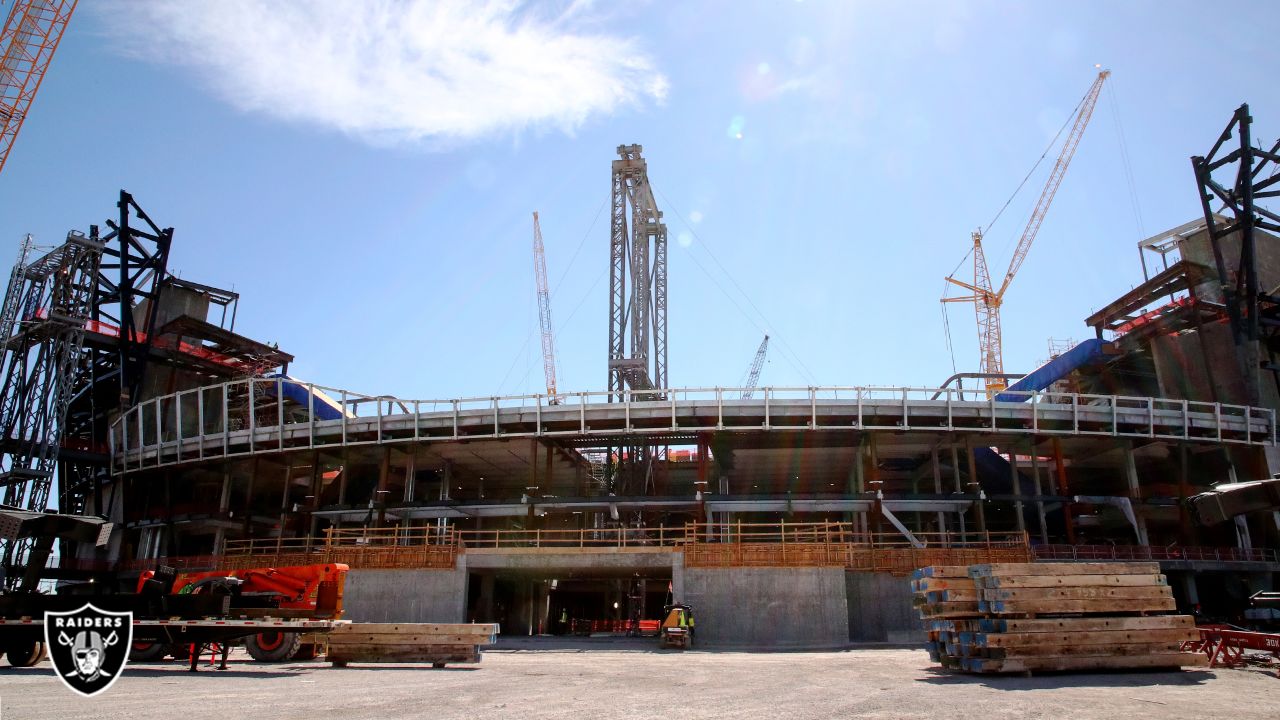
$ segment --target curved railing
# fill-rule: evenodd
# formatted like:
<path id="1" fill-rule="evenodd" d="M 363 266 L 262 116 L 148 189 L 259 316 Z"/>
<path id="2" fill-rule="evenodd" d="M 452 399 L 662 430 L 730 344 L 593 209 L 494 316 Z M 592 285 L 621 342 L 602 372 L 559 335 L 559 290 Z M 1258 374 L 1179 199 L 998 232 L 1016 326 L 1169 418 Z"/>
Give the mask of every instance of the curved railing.
<path id="1" fill-rule="evenodd" d="M 742 399 L 743 388 L 690 388 L 665 390 L 495 396 L 432 400 L 412 400 L 364 394 L 281 378 L 252 378 L 184 391 L 147 400 L 131 408 L 114 422 L 109 440 L 113 472 L 122 473 L 172 464 L 330 446 L 552 436 L 686 438 L 697 432 L 728 430 L 824 431 L 831 430 L 955 431 L 1049 435 L 1092 435 L 1260 445 L 1276 444 L 1275 412 L 1271 409 L 1229 404 L 1130 396 L 1004 391 L 1000 397 L 1019 397 L 1023 401 L 967 400 L 957 388 L 864 387 L 852 386 L 756 388 L 752 399 Z"/>

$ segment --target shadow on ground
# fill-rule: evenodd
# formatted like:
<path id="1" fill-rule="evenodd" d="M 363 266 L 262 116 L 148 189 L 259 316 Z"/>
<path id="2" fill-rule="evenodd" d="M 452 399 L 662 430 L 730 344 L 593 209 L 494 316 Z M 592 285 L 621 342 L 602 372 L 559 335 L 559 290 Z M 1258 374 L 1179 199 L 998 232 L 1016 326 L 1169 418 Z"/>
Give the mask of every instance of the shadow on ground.
<path id="1" fill-rule="evenodd" d="M 917 678 L 916 682 L 938 685 L 978 685 L 1004 691 L 1029 691 L 1069 687 L 1145 687 L 1161 685 L 1202 685 L 1213 677 L 1212 673 L 1200 670 L 1186 671 L 1155 670 L 1147 671 L 1113 671 L 1101 670 L 1089 672 L 1072 671 L 1068 672 L 1035 672 L 1030 678 L 1017 673 L 1005 674 L 971 674 L 948 671 L 937 667 L 926 669 L 929 677 Z"/>

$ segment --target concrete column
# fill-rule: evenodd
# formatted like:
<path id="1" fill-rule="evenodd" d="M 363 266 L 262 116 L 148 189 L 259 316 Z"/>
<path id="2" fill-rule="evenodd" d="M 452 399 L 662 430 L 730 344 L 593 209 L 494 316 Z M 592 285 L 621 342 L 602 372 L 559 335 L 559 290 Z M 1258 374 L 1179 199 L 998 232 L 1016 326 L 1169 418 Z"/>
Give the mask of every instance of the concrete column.
<path id="1" fill-rule="evenodd" d="M 224 463 L 223 468 L 223 478 L 218 508 L 220 520 L 226 520 L 225 516 L 229 509 L 231 485 L 231 476 L 229 465 Z M 221 554 L 225 544 L 226 528 L 220 523 L 215 530 L 213 544 L 213 554 Z"/>
<path id="2" fill-rule="evenodd" d="M 1011 443 L 1008 455 L 1009 460 L 1012 491 L 1015 498 L 1015 518 L 1017 530 L 1022 533 L 1026 532 L 1024 512 L 1024 505 L 1021 499 L 1022 494 L 1021 490 L 1020 477 L 1018 471 L 1017 448 L 1016 443 Z"/>
<path id="3" fill-rule="evenodd" d="M 953 441 L 949 445 L 951 464 L 955 493 L 960 494 L 964 492 L 961 479 L 959 464 L 957 445 Z M 964 511 L 959 511 L 957 515 L 959 531 L 961 535 L 962 541 L 967 532 L 965 515 Z"/>
<path id="4" fill-rule="evenodd" d="M 934 485 L 934 491 L 936 495 L 942 495 L 942 484 L 938 445 L 936 442 L 931 449 L 931 462 Z M 942 511 L 936 512 L 938 529 L 942 536 L 944 544 L 949 546 L 949 541 L 947 538 L 947 529 L 946 514 Z"/>
<path id="5" fill-rule="evenodd" d="M 1246 516 L 1242 514 L 1233 517 L 1237 540 L 1237 546 L 1241 549 L 1247 550 L 1252 549 L 1252 545 L 1250 531 Z"/>
<path id="6" fill-rule="evenodd" d="M 388 490 L 391 461 L 391 450 L 390 446 L 384 446 L 379 465 L 379 476 L 372 500 L 377 510 L 376 527 L 380 528 L 386 526 L 386 497 Z"/>
<path id="7" fill-rule="evenodd" d="M 1188 571 L 1181 574 L 1183 589 L 1186 596 L 1188 604 L 1193 608 L 1200 604 L 1195 572 Z"/>
<path id="8" fill-rule="evenodd" d="M 1048 544 L 1048 539 L 1045 506 L 1043 498 L 1044 494 L 1043 486 L 1041 481 L 1040 466 L 1038 456 L 1038 452 L 1033 441 L 1031 449 L 1033 483 L 1035 492 L 1037 497 L 1036 503 L 1038 523 L 1042 543 Z"/>
<path id="9" fill-rule="evenodd" d="M 1071 496 L 1064 460 L 1059 439 L 1055 437 L 1052 441 L 1052 447 L 1054 455 L 1054 472 L 1058 485 L 1058 493 L 1066 498 Z M 1072 504 L 1068 501 L 1063 501 L 1062 508 L 1064 519 L 1064 525 L 1068 543 L 1075 544 L 1075 537 L 1074 524 L 1072 514 Z"/>
<path id="10" fill-rule="evenodd" d="M 439 494 L 439 500 L 449 500 L 453 481 L 453 464 L 452 460 L 445 459 L 443 465 L 443 467 L 440 473 L 441 480 Z M 447 529 L 448 523 L 448 519 L 444 517 L 437 518 L 437 527 L 439 532 L 442 533 Z"/>
<path id="11" fill-rule="evenodd" d="M 411 450 L 406 456 L 405 473 L 405 483 L 403 493 L 403 501 L 407 503 L 415 501 L 416 484 L 415 480 L 416 476 L 416 452 Z"/>
<path id="12" fill-rule="evenodd" d="M 971 437 L 966 436 L 965 442 L 970 480 L 970 493 L 981 496 L 981 489 L 977 473 L 973 442 Z M 985 534 L 987 530 L 985 516 L 984 502 L 979 498 L 974 505 L 978 528 L 978 532 Z"/>
<path id="13" fill-rule="evenodd" d="M 1125 463 L 1125 470 L 1128 483 L 1129 497 L 1132 504 L 1137 526 L 1138 543 L 1142 545 L 1149 545 L 1149 542 L 1139 487 L 1139 481 L 1136 469 L 1136 462 L 1134 457 L 1132 441 L 1126 441 L 1123 446 Z"/>

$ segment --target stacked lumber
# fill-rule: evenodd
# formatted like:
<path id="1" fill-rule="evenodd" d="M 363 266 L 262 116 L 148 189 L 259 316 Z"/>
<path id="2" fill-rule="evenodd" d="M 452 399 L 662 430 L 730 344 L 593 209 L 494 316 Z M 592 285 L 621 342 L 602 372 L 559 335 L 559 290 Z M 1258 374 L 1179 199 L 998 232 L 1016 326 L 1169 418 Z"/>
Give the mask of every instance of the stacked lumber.
<path id="1" fill-rule="evenodd" d="M 338 623 L 328 635 L 327 660 L 337 667 L 343 667 L 352 662 L 369 663 L 429 663 L 438 668 L 450 663 L 476 663 L 480 661 L 480 647 L 496 642 L 498 624 Z"/>
<path id="2" fill-rule="evenodd" d="M 1203 654 L 1179 652 L 1182 642 L 1199 637 L 1191 616 L 1167 614 L 1175 610 L 1175 600 L 1157 563 L 1002 563 L 967 566 L 938 566 L 919 569 L 913 576 L 914 603 L 927 625 L 930 658 L 945 668 L 978 673 L 1099 670 L 1104 669 L 1169 668 L 1205 665 Z"/>

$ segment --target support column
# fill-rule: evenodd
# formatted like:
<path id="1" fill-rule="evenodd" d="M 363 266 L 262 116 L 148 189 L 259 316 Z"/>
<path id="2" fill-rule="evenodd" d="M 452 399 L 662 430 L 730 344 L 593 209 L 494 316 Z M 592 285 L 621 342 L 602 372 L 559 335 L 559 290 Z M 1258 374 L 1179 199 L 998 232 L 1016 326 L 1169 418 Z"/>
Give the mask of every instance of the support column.
<path id="1" fill-rule="evenodd" d="M 1052 441 L 1052 447 L 1054 455 L 1055 469 L 1059 494 L 1065 498 L 1071 498 L 1071 494 L 1060 441 L 1055 437 Z M 1062 509 L 1064 517 L 1064 525 L 1068 543 L 1074 545 L 1076 541 L 1072 513 L 1072 503 L 1068 500 L 1063 500 Z"/>
<path id="2" fill-rule="evenodd" d="M 1012 490 L 1014 498 L 1016 528 L 1019 532 L 1025 534 L 1026 528 L 1024 513 L 1024 504 L 1021 498 L 1022 496 L 1020 478 L 1018 471 L 1017 448 L 1016 442 L 1010 442 L 1009 460 Z"/>
<path id="3" fill-rule="evenodd" d="M 213 546 L 213 554 L 218 555 L 222 554 L 225 546 L 226 527 L 222 524 L 227 520 L 229 509 L 231 486 L 232 481 L 229 463 L 223 463 L 223 478 L 218 507 L 218 513 L 220 522 L 215 530 Z"/>
<path id="4" fill-rule="evenodd" d="M 1036 505 L 1038 524 L 1040 532 L 1041 542 L 1045 545 L 1049 544 L 1044 499 L 1044 486 L 1041 481 L 1040 465 L 1035 440 L 1033 439 L 1031 449 L 1033 483 L 1036 496 Z"/>
<path id="5" fill-rule="evenodd" d="M 954 441 L 949 443 L 949 447 L 951 460 L 951 464 L 955 493 L 959 495 L 964 493 L 961 477 L 959 463 L 959 455 L 957 446 Z M 961 536 L 962 542 L 966 540 L 967 531 L 965 514 L 962 510 L 957 513 L 959 531 Z"/>
<path id="6" fill-rule="evenodd" d="M 311 459 L 310 495 L 308 505 L 309 526 L 307 536 L 307 551 L 311 550 L 318 528 L 319 519 L 314 513 L 319 508 L 323 481 L 319 450 L 313 450 Z"/>
<path id="7" fill-rule="evenodd" d="M 1136 469 L 1136 463 L 1133 452 L 1133 441 L 1126 441 L 1123 446 L 1125 463 L 1125 470 L 1128 483 L 1129 499 L 1133 506 L 1139 545 L 1150 545 L 1147 531 L 1139 487 L 1139 481 Z"/>
<path id="8" fill-rule="evenodd" d="M 381 528 L 386 526 L 386 495 L 388 494 L 389 478 L 391 466 L 391 446 L 384 446 L 379 465 L 379 474 L 377 484 L 373 494 L 372 500 L 377 510 L 376 527 Z"/>
<path id="9" fill-rule="evenodd" d="M 936 442 L 931 449 L 931 456 L 930 458 L 934 483 L 934 491 L 936 495 L 942 496 L 942 484 L 938 445 Z M 938 529 L 941 534 L 944 546 L 949 546 L 950 544 L 947 534 L 946 512 L 939 510 L 936 514 Z"/>
<path id="10" fill-rule="evenodd" d="M 410 503 L 415 501 L 416 487 L 416 449 L 408 452 L 406 457 L 405 470 L 405 482 L 403 494 L 403 502 Z"/>
<path id="11" fill-rule="evenodd" d="M 1179 453 L 1179 476 L 1178 489 L 1179 531 L 1180 539 L 1184 544 L 1197 545 L 1198 541 L 1190 515 L 1190 511 L 1187 500 L 1191 493 L 1191 489 L 1189 481 L 1189 453 L 1186 445 L 1181 443 L 1178 447 Z"/>
<path id="12" fill-rule="evenodd" d="M 977 473 L 974 447 L 972 437 L 966 436 L 965 441 L 969 474 L 969 484 L 970 492 L 978 497 L 975 501 L 975 512 L 979 533 L 987 533 L 984 502 L 981 498 L 982 492 Z"/>
<path id="13" fill-rule="evenodd" d="M 441 480 L 439 495 L 439 501 L 450 500 L 450 493 L 453 486 L 453 461 L 446 458 L 443 462 L 443 467 L 440 472 Z M 437 530 L 442 535 L 446 532 L 448 525 L 448 518 L 440 516 L 437 520 Z M 492 588 L 492 578 L 490 577 L 489 587 Z M 476 528 L 479 529 L 478 523 Z"/>

